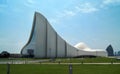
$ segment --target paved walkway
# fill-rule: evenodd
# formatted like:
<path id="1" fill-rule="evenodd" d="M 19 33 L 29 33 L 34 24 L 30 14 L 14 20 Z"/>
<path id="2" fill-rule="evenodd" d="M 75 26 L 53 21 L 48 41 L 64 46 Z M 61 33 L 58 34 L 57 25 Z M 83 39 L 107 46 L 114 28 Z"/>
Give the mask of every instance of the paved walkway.
<path id="1" fill-rule="evenodd" d="M 101 64 L 105 65 L 110 64 L 120 64 L 120 63 L 40 63 L 43 64 Z"/>
<path id="2" fill-rule="evenodd" d="M 107 63 L 83 63 L 85 62 L 81 63 L 83 62 L 77 63 L 64 63 L 56 62 L 58 63 L 50 62 L 50 60 L 11 60 L 3 61 L 5 60 L 1 61 L 0 60 L 0 64 L 9 64 L 7 63 L 11 64 L 107 64 L 105 65 L 110 64 L 120 64 L 120 63 L 113 63 L 115 62 Z M 47 63 L 47 62 L 48 62 L 49 63 Z"/>

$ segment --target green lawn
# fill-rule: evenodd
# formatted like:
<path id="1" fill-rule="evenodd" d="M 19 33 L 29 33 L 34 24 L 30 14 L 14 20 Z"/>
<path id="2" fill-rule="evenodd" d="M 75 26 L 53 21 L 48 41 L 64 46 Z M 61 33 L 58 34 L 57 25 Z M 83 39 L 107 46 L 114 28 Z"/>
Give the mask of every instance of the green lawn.
<path id="1" fill-rule="evenodd" d="M 51 64 L 52 65 L 42 64 L 26 64 L 18 65 L 12 64 L 14 65 L 10 65 L 10 74 L 69 74 L 69 72 L 68 65 L 54 64 L 53 65 Z M 120 65 L 116 65 L 112 64 L 108 65 L 88 65 L 82 64 L 80 65 L 73 65 L 73 74 L 120 74 Z M 6 65 L 1 64 L 0 67 L 0 74 L 6 74 Z"/>
<path id="2" fill-rule="evenodd" d="M 75 63 L 82 63 L 80 62 L 89 63 L 109 63 L 113 62 L 116 63 L 120 63 L 120 60 L 116 60 L 115 58 L 110 58 L 102 57 L 99 57 L 95 58 L 78 58 L 64 59 L 56 59 L 56 62 L 61 61 L 63 63 L 70 63 L 68 62 Z"/>
<path id="3" fill-rule="evenodd" d="M 120 63 L 120 60 L 117 60 L 114 58 L 100 57 L 96 57 L 98 58 L 59 58 L 55 59 L 54 63 L 55 61 L 57 64 L 60 60 L 61 63 L 71 63 L 69 62 L 74 63 L 82 63 L 80 62 L 87 63 L 109 63 L 113 62 L 116 63 Z M 46 62 L 43 63 L 50 63 L 50 60 L 49 62 L 50 59 L 42 59 L 28 58 L 10 58 L 12 59 L 4 58 L 0 58 L 0 61 L 3 61 L 1 62 L 6 61 L 18 61 L 16 60 L 24 61 L 37 60 L 49 60 Z"/>

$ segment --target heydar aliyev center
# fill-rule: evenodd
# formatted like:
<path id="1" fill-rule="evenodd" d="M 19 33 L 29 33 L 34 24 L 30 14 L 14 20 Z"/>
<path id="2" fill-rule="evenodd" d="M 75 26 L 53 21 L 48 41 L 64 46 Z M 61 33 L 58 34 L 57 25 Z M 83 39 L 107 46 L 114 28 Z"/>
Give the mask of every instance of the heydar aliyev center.
<path id="1" fill-rule="evenodd" d="M 88 48 L 83 44 L 80 43 L 78 44 L 74 47 L 69 44 L 58 35 L 57 33 L 52 27 L 48 21 L 44 16 L 37 12 L 35 12 L 34 16 L 33 25 L 30 37 L 26 45 L 22 48 L 21 52 L 22 56 L 31 56 L 31 55 L 36 58 L 47 58 L 54 57 L 52 58 L 63 57 L 74 57 L 86 55 L 91 56 L 107 56 L 107 55 L 106 51 L 96 50 L 92 50 Z"/>

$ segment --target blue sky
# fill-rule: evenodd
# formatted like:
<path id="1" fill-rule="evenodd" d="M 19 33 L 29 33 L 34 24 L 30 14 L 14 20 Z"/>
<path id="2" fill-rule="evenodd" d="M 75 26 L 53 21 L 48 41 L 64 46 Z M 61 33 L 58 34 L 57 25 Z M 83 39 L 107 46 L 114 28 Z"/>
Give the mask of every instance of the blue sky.
<path id="1" fill-rule="evenodd" d="M 19 53 L 21 49 L 27 42 L 29 38 L 31 30 L 33 20 L 33 16 L 35 11 L 42 13 L 49 21 L 54 28 L 60 36 L 72 45 L 74 45 L 80 42 L 84 42 L 85 43 L 90 47 L 96 49 L 105 49 L 111 43 L 115 51 L 120 50 L 120 4 L 120 0 L 0 0 L 0 52 L 5 50 L 14 53 Z"/>

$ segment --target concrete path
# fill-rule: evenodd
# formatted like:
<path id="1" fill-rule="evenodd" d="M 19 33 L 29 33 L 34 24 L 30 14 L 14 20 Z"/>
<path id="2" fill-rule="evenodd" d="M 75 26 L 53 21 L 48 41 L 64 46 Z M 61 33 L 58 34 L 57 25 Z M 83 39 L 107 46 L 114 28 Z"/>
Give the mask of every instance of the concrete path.
<path id="1" fill-rule="evenodd" d="M 101 64 L 105 65 L 112 64 L 120 64 L 120 63 L 40 63 L 43 64 L 79 64 L 77 65 L 82 64 Z"/>
<path id="2" fill-rule="evenodd" d="M 111 63 L 113 62 L 109 63 L 59 63 L 61 62 L 56 63 L 52 62 L 54 63 L 50 62 L 52 63 L 46 63 L 44 62 L 49 62 L 51 60 L 9 60 L 7 61 L 0 61 L 0 64 L 9 64 L 7 63 L 12 64 L 107 64 L 105 65 L 110 64 L 120 64 L 120 63 L 113 63 L 115 62 Z"/>

